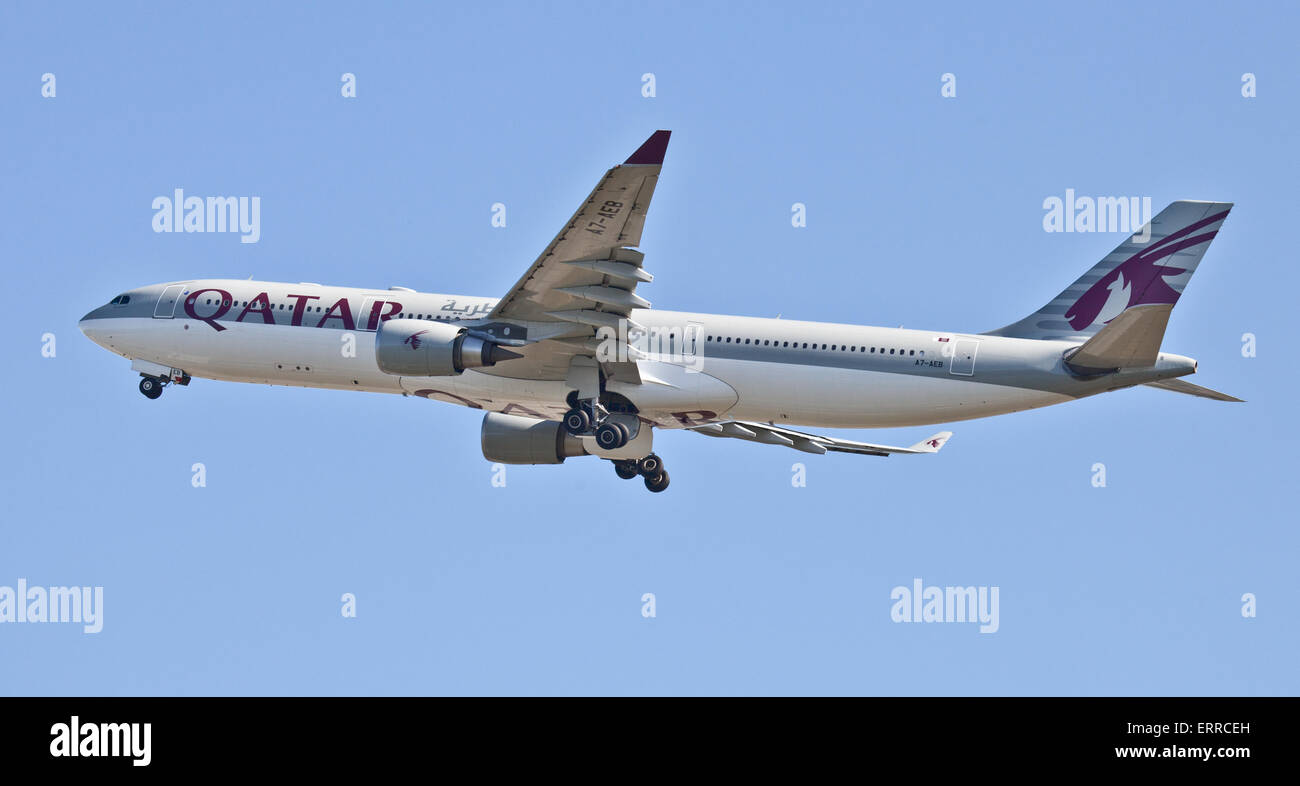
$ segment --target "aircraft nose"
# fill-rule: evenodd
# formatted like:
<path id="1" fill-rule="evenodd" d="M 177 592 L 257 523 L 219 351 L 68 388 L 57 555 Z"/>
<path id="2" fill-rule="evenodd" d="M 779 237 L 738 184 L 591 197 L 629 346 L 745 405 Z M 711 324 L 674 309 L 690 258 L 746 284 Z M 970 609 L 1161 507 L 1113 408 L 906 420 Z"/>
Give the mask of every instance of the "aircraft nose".
<path id="1" fill-rule="evenodd" d="M 78 325 L 79 330 L 88 338 L 97 342 L 102 332 L 101 324 L 103 320 L 100 317 L 100 309 L 97 308 L 88 313 L 79 320 Z"/>

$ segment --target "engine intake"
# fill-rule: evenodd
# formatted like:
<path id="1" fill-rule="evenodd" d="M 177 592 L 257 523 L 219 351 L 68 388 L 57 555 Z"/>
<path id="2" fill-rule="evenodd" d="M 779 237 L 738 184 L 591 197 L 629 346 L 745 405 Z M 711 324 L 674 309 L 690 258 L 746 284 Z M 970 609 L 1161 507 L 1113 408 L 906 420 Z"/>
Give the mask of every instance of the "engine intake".
<path id="1" fill-rule="evenodd" d="M 523 357 L 494 343 L 469 334 L 464 328 L 434 321 L 400 319 L 383 321 L 376 334 L 375 354 L 378 367 L 387 374 L 406 376 L 447 376 L 460 374 L 467 368 L 490 367 L 501 361 Z"/>
<path id="2" fill-rule="evenodd" d="M 566 457 L 588 455 L 581 440 L 568 433 L 559 422 L 498 413 L 487 413 L 484 418 L 481 431 L 482 451 L 486 460 L 507 464 L 562 464 Z"/>

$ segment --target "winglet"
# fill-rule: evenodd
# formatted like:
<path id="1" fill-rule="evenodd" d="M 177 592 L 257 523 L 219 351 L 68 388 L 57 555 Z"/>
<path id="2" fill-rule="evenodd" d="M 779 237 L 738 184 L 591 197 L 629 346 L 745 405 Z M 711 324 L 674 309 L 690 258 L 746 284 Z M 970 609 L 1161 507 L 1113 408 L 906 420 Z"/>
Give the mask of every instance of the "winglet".
<path id="1" fill-rule="evenodd" d="M 657 130 L 623 163 L 627 165 L 660 165 L 664 161 L 671 131 L 667 130 Z"/>
<path id="2" fill-rule="evenodd" d="M 936 434 L 910 447 L 909 450 L 928 453 L 937 453 L 944 445 L 952 435 L 952 432 L 944 431 Z"/>

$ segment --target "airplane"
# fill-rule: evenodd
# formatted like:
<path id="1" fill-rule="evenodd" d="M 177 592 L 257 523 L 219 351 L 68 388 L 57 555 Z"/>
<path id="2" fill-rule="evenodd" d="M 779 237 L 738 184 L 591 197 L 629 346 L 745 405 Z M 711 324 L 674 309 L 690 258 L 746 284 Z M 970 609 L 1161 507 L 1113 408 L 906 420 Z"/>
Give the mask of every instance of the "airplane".
<path id="1" fill-rule="evenodd" d="M 610 460 L 620 479 L 642 478 L 649 491 L 662 492 L 670 484 L 663 460 L 652 451 L 655 429 L 677 429 L 824 454 L 834 452 L 873 456 L 937 453 L 952 435 L 944 430 L 906 448 L 819 435 L 802 429 L 899 427 L 953 422 L 1037 408 L 1140 385 L 1222 401 L 1241 400 L 1180 379 L 1197 371 L 1195 359 L 1159 351 L 1171 311 L 1233 203 L 1176 200 L 1040 309 L 1015 323 L 982 333 L 876 327 L 651 309 L 640 288 L 653 280 L 638 248 L 671 133 L 660 129 L 625 161 L 609 170 L 514 286 L 500 298 L 418 292 L 408 288 L 369 289 L 245 280 L 197 279 L 150 285 L 126 291 L 85 315 L 78 327 L 94 342 L 132 361 L 143 395 L 156 400 L 167 385 L 188 385 L 193 378 L 411 395 L 482 410 L 481 447 L 486 460 L 508 464 L 557 464 L 584 454 Z"/>

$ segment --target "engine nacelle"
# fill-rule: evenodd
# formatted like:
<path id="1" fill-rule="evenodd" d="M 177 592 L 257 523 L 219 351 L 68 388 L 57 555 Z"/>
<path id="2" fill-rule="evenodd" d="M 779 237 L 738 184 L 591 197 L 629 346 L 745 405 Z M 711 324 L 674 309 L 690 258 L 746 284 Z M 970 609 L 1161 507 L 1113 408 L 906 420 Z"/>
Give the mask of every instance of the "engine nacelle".
<path id="1" fill-rule="evenodd" d="M 449 324 L 426 320 L 395 319 L 383 322 L 376 333 L 375 354 L 378 367 L 387 374 L 406 376 L 447 376 L 460 374 L 467 368 L 490 367 L 501 361 L 522 356 L 493 343 L 468 334 L 464 328 Z"/>
<path id="2" fill-rule="evenodd" d="M 482 453 L 487 460 L 507 464 L 561 464 L 567 457 L 587 455 L 581 439 L 568 433 L 559 422 L 498 413 L 487 413 L 484 418 L 481 431 Z"/>

